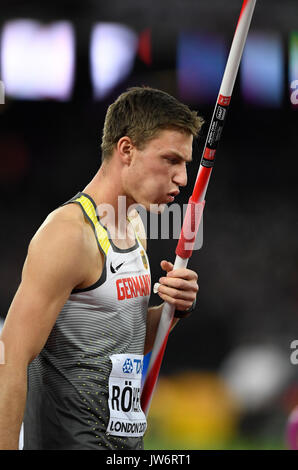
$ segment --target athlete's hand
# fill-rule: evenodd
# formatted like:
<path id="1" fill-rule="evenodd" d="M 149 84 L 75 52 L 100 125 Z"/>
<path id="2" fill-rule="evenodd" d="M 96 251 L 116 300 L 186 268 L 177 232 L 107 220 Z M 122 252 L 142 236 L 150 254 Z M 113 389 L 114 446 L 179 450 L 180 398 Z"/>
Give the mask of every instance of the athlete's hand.
<path id="1" fill-rule="evenodd" d="M 199 287 L 197 281 L 199 276 L 193 271 L 186 268 L 182 268 L 173 270 L 173 264 L 163 259 L 160 264 L 163 270 L 167 272 L 167 276 L 159 278 L 158 294 L 163 300 L 175 306 L 175 310 L 183 311 L 188 310 L 192 306 L 197 294 Z"/>

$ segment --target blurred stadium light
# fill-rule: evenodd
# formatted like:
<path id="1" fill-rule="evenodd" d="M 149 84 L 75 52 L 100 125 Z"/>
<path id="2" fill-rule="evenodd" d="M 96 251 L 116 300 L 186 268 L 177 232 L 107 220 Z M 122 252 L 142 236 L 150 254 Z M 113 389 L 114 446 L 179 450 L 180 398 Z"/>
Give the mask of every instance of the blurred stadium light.
<path id="1" fill-rule="evenodd" d="M 284 60 L 281 36 L 277 33 L 266 34 L 268 33 L 251 33 L 248 38 L 243 57 L 241 69 L 241 82 L 243 95 L 247 102 L 261 106 L 278 107 L 282 104 L 284 87 Z"/>
<path id="2" fill-rule="evenodd" d="M 190 103 L 195 103 L 210 104 L 215 102 L 225 67 L 227 56 L 227 50 L 224 38 L 220 36 L 195 33 L 188 33 L 184 32 L 179 35 L 177 50 L 177 64 L 178 86 L 180 99 L 185 100 Z"/>
<path id="3" fill-rule="evenodd" d="M 82 43 L 82 36 L 75 37 L 73 24 L 67 21 L 59 21 L 43 24 L 36 20 L 13 19 L 4 23 L 1 38 L 0 60 L 1 64 L 1 78 L 5 85 L 7 96 L 19 99 L 40 100 L 49 99 L 64 101 L 71 99 L 75 77 L 74 69 L 76 60 L 75 53 L 75 41 Z M 242 61 L 240 79 L 242 95 L 247 103 L 261 107 L 277 108 L 283 105 L 287 65 L 288 69 L 290 89 L 288 93 L 293 94 L 292 84 L 298 79 L 298 32 L 289 32 L 289 58 L 284 53 L 284 45 L 286 38 L 278 32 L 252 31 L 249 35 Z M 90 26 L 91 40 L 87 47 L 93 95 L 94 100 L 102 100 L 117 86 L 134 73 L 135 60 L 137 56 L 147 65 L 157 69 L 151 43 L 157 32 L 149 28 L 136 31 L 127 24 L 101 22 Z M 196 31 L 176 31 L 176 64 L 173 62 L 177 83 L 177 93 L 180 99 L 192 104 L 209 105 L 214 103 L 225 67 L 230 39 L 226 33 L 204 32 L 201 28 Z M 168 46 L 159 44 L 164 48 Z"/>
<path id="4" fill-rule="evenodd" d="M 8 96 L 24 99 L 45 99 L 68 100 L 72 92 L 75 56 L 74 49 L 74 35 L 72 25 L 68 22 L 57 22 L 50 24 L 42 24 L 37 21 L 21 19 L 17 19 L 4 24 L 1 40 L 1 62 L 2 78 L 5 84 L 6 92 Z"/>
<path id="5" fill-rule="evenodd" d="M 276 345 L 255 344 L 251 345 L 244 345 L 234 350 L 225 360 L 221 368 L 221 376 L 241 405 L 245 410 L 254 411 L 266 406 L 270 405 L 270 401 L 274 399 L 286 386 L 292 378 L 293 372 L 288 356 Z"/>
<path id="6" fill-rule="evenodd" d="M 94 92 L 94 97 L 98 99 L 102 99 L 117 85 L 128 76 L 132 70 L 138 46 L 138 35 L 125 25 L 103 23 L 94 26 L 91 39 L 90 59 L 91 73 Z"/>

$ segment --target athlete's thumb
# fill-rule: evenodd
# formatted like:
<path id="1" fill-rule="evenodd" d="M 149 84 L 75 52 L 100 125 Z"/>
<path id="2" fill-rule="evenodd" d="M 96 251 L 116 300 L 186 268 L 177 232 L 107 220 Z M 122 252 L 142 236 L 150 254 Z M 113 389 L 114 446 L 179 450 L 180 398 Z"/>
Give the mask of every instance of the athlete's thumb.
<path id="1" fill-rule="evenodd" d="M 162 269 L 167 272 L 172 271 L 174 266 L 171 262 L 164 260 L 162 260 L 160 264 Z"/>
<path id="2" fill-rule="evenodd" d="M 165 260 L 162 260 L 160 264 L 161 268 L 168 273 L 169 272 L 173 270 L 173 264 Z M 154 293 L 158 293 L 158 288 L 160 285 L 160 283 L 156 282 L 153 287 L 153 291 Z"/>

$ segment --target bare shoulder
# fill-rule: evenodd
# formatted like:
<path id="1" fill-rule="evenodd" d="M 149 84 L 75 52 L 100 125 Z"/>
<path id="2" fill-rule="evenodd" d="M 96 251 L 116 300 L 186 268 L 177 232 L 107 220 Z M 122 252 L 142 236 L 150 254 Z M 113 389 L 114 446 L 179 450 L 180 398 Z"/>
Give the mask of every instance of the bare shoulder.
<path id="1" fill-rule="evenodd" d="M 84 225 L 84 216 L 82 211 L 80 207 L 76 204 L 70 204 L 63 206 L 59 207 L 51 212 L 46 218 L 40 228 L 42 228 L 46 225 L 52 222 L 56 223 L 59 222 L 66 222 L 70 223 L 73 222 L 75 226 L 76 223 Z"/>
<path id="2" fill-rule="evenodd" d="M 31 245 L 44 238 L 52 237 L 61 241 L 76 242 L 74 241 L 83 242 L 89 232 L 87 229 L 87 225 L 81 210 L 76 204 L 70 204 L 69 205 L 60 207 L 56 209 L 48 215 L 33 237 L 30 244 Z"/>
<path id="3" fill-rule="evenodd" d="M 71 208 L 65 207 L 66 210 L 56 210 L 47 217 L 30 242 L 27 255 L 23 269 L 21 282 L 9 310 L 3 330 L 3 338 L 5 338 L 7 355 L 14 364 L 31 361 L 41 350 L 47 339 L 60 311 L 72 292 L 73 288 L 85 280 L 89 271 L 89 259 L 87 255 L 86 228 L 78 213 Z"/>
<path id="4" fill-rule="evenodd" d="M 147 237 L 143 221 L 139 213 L 136 209 L 134 209 L 129 213 L 129 217 L 130 223 L 131 223 L 145 250 L 146 252 L 147 246 Z"/>
<path id="5" fill-rule="evenodd" d="M 88 268 L 88 261 L 90 253 L 90 229 L 84 220 L 83 214 L 79 207 L 75 207 L 71 204 L 57 209 L 48 215 L 31 240 L 28 249 L 28 254 L 23 271 L 28 267 L 28 263 L 36 265 L 40 262 L 46 263 L 48 265 L 54 265 L 58 270 L 63 262 L 70 270 L 76 266 L 75 272 L 78 274 L 79 279 L 74 280 L 80 282 Z"/>

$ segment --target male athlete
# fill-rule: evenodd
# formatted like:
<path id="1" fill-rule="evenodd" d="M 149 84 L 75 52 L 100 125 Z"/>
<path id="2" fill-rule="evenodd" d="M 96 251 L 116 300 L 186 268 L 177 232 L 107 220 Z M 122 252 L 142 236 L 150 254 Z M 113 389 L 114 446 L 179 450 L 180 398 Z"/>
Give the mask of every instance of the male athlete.
<path id="1" fill-rule="evenodd" d="M 5 344 L 5 364 L 0 365 L 0 449 L 17 449 L 21 424 L 24 420 L 24 449 L 142 449 L 147 420 L 140 406 L 140 386 L 143 356 L 152 349 L 163 305 L 148 308 L 151 284 L 145 237 L 141 219 L 133 205 L 140 204 L 149 211 L 155 206 L 161 209 L 178 194 L 180 186 L 185 186 L 187 181 L 186 164 L 191 161 L 193 137 L 199 133 L 203 121 L 197 114 L 168 94 L 156 89 L 135 87 L 122 94 L 108 109 L 105 121 L 102 142 L 102 164 L 91 182 L 80 192 L 48 216 L 30 242 L 20 284 L 9 310 L 0 339 Z M 174 269 L 170 262 L 162 261 L 160 266 L 168 274 L 161 278 L 158 292 L 162 300 L 174 304 L 176 311 L 173 325 L 192 308 L 198 290 L 197 274 L 189 269 Z M 119 196 L 126 200 L 127 218 L 119 213 Z M 114 218 L 106 216 L 106 207 L 114 208 Z"/>

